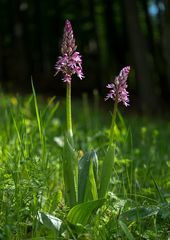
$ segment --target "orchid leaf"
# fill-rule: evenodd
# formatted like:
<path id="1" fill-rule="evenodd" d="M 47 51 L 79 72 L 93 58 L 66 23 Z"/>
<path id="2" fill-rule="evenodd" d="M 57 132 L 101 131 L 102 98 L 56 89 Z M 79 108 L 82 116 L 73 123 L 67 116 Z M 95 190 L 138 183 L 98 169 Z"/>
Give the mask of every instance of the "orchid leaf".
<path id="1" fill-rule="evenodd" d="M 98 161 L 96 153 L 93 151 L 91 152 L 86 154 L 79 160 L 78 171 L 78 199 L 79 203 L 83 202 L 84 201 L 95 200 L 98 198 L 97 195 L 97 188 L 96 184 L 98 173 Z"/>
<path id="2" fill-rule="evenodd" d="M 105 200 L 106 199 L 98 199 L 100 200 L 96 200 L 84 203 L 79 204 L 73 207 L 69 212 L 67 216 L 67 221 L 73 225 L 80 224 L 84 226 L 88 224 L 87 223 L 91 220 L 90 219 L 97 210 L 104 204 Z"/>
<path id="3" fill-rule="evenodd" d="M 59 231 L 61 227 L 62 223 L 62 222 L 63 221 L 58 218 L 54 216 L 47 213 L 39 212 L 38 213 L 38 218 L 41 224 L 42 224 L 48 228 L 49 229 L 55 230 Z"/>
<path id="4" fill-rule="evenodd" d="M 108 187 L 112 174 L 114 159 L 115 146 L 112 144 L 108 147 L 103 163 L 101 175 L 100 182 L 99 197 L 101 198 L 105 197 L 106 193 L 108 189 Z"/>

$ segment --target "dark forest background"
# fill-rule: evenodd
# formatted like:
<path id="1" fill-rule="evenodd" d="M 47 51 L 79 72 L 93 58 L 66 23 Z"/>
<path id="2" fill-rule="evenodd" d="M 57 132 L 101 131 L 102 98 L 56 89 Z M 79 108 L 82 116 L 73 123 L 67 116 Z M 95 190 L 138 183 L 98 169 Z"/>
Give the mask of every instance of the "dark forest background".
<path id="1" fill-rule="evenodd" d="M 10 92 L 28 93 L 32 91 L 30 81 L 32 75 L 37 92 L 44 94 L 54 94 L 60 96 L 65 94 L 65 87 L 60 75 L 54 78 L 54 65 L 60 53 L 60 46 L 62 38 L 65 19 L 69 19 L 72 24 L 79 52 L 83 55 L 83 70 L 86 78 L 81 81 L 78 79 L 73 80 L 73 94 L 79 96 L 84 92 L 92 94 L 94 89 L 97 89 L 102 97 L 106 94 L 106 84 L 112 80 L 124 66 L 130 65 L 132 69 L 128 80 L 131 105 L 138 111 L 148 111 L 154 113 L 167 111 L 170 103 L 170 1 L 166 0 L 47 0 L 0 0 L 0 85 L 3 91 Z"/>

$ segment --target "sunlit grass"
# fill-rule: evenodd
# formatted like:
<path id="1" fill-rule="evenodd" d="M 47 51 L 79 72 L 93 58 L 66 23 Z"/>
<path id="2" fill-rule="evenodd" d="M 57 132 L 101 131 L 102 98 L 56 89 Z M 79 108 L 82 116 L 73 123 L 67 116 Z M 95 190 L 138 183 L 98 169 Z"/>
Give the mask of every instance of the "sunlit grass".
<path id="1" fill-rule="evenodd" d="M 170 129 L 169 121 L 146 119 L 138 117 L 127 117 L 123 118 L 119 115 L 115 132 L 115 136 L 117 143 L 113 172 L 108 194 L 104 204 L 87 224 L 79 224 L 73 227 L 68 220 L 75 222 L 75 217 L 71 213 L 67 216 L 69 209 L 64 200 L 64 186 L 62 168 L 62 154 L 64 141 L 65 117 L 65 102 L 54 98 L 46 99 L 36 98 L 35 92 L 31 97 L 9 96 L 1 94 L 0 99 L 0 203 L 0 239 L 117 239 L 167 239 L 170 235 L 169 231 L 170 215 L 170 194 L 169 190 L 170 184 L 170 147 L 169 143 Z M 100 168 L 103 154 L 106 150 L 108 139 L 111 114 L 100 107 L 97 99 L 94 105 L 89 102 L 85 94 L 82 101 L 74 102 L 73 115 L 74 140 L 79 158 L 88 151 L 95 150 L 98 156 Z M 51 215 L 62 221 L 62 228 L 57 227 L 50 223 Z"/>

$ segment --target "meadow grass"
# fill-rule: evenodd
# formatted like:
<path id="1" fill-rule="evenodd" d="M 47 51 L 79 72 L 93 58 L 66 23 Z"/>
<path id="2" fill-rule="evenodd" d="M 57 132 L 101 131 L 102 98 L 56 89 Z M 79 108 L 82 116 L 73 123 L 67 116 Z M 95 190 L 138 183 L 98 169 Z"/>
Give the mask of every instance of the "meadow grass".
<path id="1" fill-rule="evenodd" d="M 114 130 L 114 137 L 117 143 L 115 151 L 115 160 L 108 192 L 104 202 L 97 202 L 97 208 L 93 200 L 94 207 L 86 204 L 82 205 L 87 213 L 80 218 L 75 215 L 82 213 L 79 204 L 69 212 L 70 208 L 65 202 L 63 173 L 62 168 L 62 155 L 64 143 L 65 115 L 65 104 L 63 100 L 37 98 L 33 89 L 33 94 L 28 97 L 0 95 L 0 239 L 8 240 L 45 239 L 143 239 L 168 239 L 170 235 L 170 207 L 169 203 L 170 197 L 169 187 L 170 183 L 170 147 L 169 143 L 170 125 L 167 121 L 130 116 L 122 118 L 119 113 L 117 124 Z M 95 92 L 94 104 L 89 104 L 87 94 L 83 95 L 83 100 L 74 101 L 73 120 L 74 140 L 78 157 L 81 158 L 86 152 L 93 151 L 97 152 L 99 163 L 99 174 L 101 174 L 102 157 L 105 152 L 108 139 L 111 115 L 106 110 L 100 109 L 98 97 Z M 89 210 L 89 215 L 87 221 L 85 220 Z M 76 219 L 81 220 L 76 223 Z M 92 214 L 95 207 L 96 211 Z"/>

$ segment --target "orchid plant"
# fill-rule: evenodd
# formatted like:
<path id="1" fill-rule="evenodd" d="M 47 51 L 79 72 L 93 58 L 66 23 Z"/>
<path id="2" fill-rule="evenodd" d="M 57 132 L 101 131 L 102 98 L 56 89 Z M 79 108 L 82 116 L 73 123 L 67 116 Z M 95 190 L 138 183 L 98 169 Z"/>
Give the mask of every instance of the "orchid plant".
<path id="1" fill-rule="evenodd" d="M 67 127 L 62 156 L 62 165 L 64 184 L 65 203 L 70 209 L 66 217 L 66 220 L 75 230 L 79 224 L 85 228 L 89 223 L 90 219 L 99 208 L 104 205 L 109 184 L 111 179 L 115 152 L 114 129 L 118 107 L 118 103 L 122 102 L 126 107 L 129 106 L 129 94 L 127 90 L 127 80 L 130 69 L 129 66 L 123 68 L 113 82 L 107 85 L 109 92 L 104 100 L 110 99 L 114 100 L 114 105 L 108 145 L 107 149 L 103 158 L 101 171 L 99 170 L 98 157 L 96 151 L 93 150 L 85 154 L 78 160 L 78 154 L 76 154 L 73 138 L 71 104 L 71 87 L 72 77 L 75 73 L 79 79 L 83 79 L 84 77 L 82 69 L 82 59 L 80 53 L 76 51 L 77 47 L 76 45 L 72 27 L 70 21 L 66 20 L 64 29 L 64 33 L 61 48 L 61 55 L 55 65 L 55 76 L 60 72 L 63 74 L 63 82 L 66 83 L 66 117 Z M 64 223 L 62 220 L 48 214 L 39 211 L 39 218 L 40 222 L 48 227 L 59 230 Z M 125 229 L 128 236 L 129 236 L 128 228 L 123 225 L 123 229 Z M 76 239 L 72 233 L 73 239 Z M 70 234 L 70 227 L 69 232 Z"/>
<path id="2" fill-rule="evenodd" d="M 76 156 L 75 152 L 74 147 L 72 124 L 71 99 L 71 87 L 72 75 L 76 74 L 82 80 L 84 77 L 82 70 L 82 61 L 80 53 L 76 51 L 77 47 L 75 43 L 75 40 L 73 32 L 72 26 L 69 20 L 66 20 L 64 29 L 63 40 L 61 46 L 61 52 L 62 56 L 59 57 L 55 65 L 56 75 L 61 71 L 63 75 L 63 80 L 66 84 L 66 110 L 67 130 L 65 140 L 65 144 L 63 152 L 63 170 L 65 190 L 65 198 L 67 199 L 67 203 L 71 206 L 76 204 L 77 200 L 77 171 Z"/>
<path id="3" fill-rule="evenodd" d="M 63 40 L 61 46 L 61 55 L 55 65 L 56 75 L 61 71 L 63 75 L 63 82 L 66 83 L 66 116 L 67 128 L 63 153 L 63 171 L 65 191 L 65 197 L 67 205 L 74 208 L 78 204 L 85 204 L 90 201 L 96 201 L 94 208 L 100 205 L 106 195 L 111 177 L 114 159 L 115 146 L 114 139 L 114 129 L 118 107 L 118 103 L 122 102 L 126 107 L 129 106 L 129 94 L 127 90 L 127 80 L 130 69 L 129 66 L 123 68 L 113 82 L 107 85 L 109 92 L 104 100 L 110 99 L 114 100 L 114 107 L 110 131 L 108 147 L 105 155 L 103 158 L 101 173 L 99 175 L 97 154 L 94 150 L 86 154 L 78 161 L 77 160 L 76 152 L 74 146 L 72 125 L 71 102 L 71 87 L 72 77 L 75 73 L 82 81 L 84 77 L 82 69 L 82 58 L 79 52 L 75 50 L 77 49 L 72 27 L 70 21 L 66 19 L 64 30 Z"/>
<path id="4" fill-rule="evenodd" d="M 101 178 L 101 180 L 99 194 L 100 197 L 104 197 L 107 191 L 110 180 L 112 173 L 112 171 L 114 159 L 115 145 L 113 141 L 114 137 L 114 130 L 116 118 L 116 116 L 118 108 L 118 102 L 122 102 L 126 107 L 129 106 L 129 94 L 126 89 L 127 89 L 127 80 L 130 70 L 130 66 L 127 66 L 122 69 L 117 77 L 116 76 L 113 82 L 114 83 L 109 84 L 106 86 L 109 90 L 109 92 L 104 100 L 108 100 L 110 98 L 115 101 L 114 102 L 113 113 L 112 117 L 112 121 L 110 129 L 109 144 L 103 163 Z"/>

